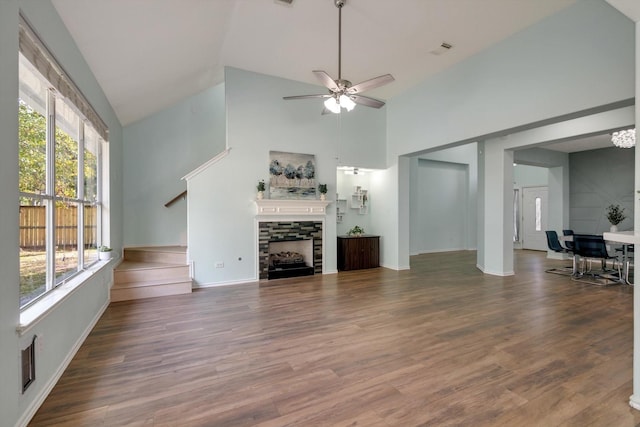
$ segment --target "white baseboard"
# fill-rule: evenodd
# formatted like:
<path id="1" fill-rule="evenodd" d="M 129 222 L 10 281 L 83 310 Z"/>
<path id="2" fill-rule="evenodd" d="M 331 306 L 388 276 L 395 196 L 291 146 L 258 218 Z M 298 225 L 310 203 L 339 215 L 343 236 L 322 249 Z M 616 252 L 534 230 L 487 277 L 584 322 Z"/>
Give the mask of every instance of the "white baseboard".
<path id="1" fill-rule="evenodd" d="M 384 268 L 388 268 L 389 269 L 398 271 L 403 270 L 410 270 L 410 265 L 390 266 L 382 264 L 380 266 Z"/>
<path id="2" fill-rule="evenodd" d="M 96 314 L 90 323 L 85 329 L 54 374 L 50 378 L 32 402 L 26 409 L 16 424 L 16 427 L 26 427 L 50 393 L 86 339 L 110 304 L 110 299 L 108 298 L 105 303 Z"/>
<path id="3" fill-rule="evenodd" d="M 192 289 L 205 288 L 228 286 L 240 285 L 249 284 L 255 284 L 260 281 L 257 279 L 253 278 L 251 279 L 247 279 L 236 281 L 216 282 L 200 284 L 194 284 Z M 329 271 L 325 271 L 321 274 L 337 274 L 339 270 L 330 270 Z"/>
<path id="4" fill-rule="evenodd" d="M 493 275 L 502 277 L 511 276 L 515 275 L 514 271 L 509 271 L 503 272 L 505 271 L 499 271 L 487 270 L 478 264 L 476 264 L 476 266 L 479 270 L 485 274 Z"/>
<path id="5" fill-rule="evenodd" d="M 250 279 L 246 279 L 237 281 L 213 282 L 211 283 L 195 284 L 193 285 L 193 289 L 204 288 L 218 287 L 227 286 L 241 285 L 248 284 L 254 284 L 258 283 L 258 280 L 254 278 Z"/>
<path id="6" fill-rule="evenodd" d="M 629 399 L 629 405 L 633 408 L 637 410 L 640 410 L 640 396 L 632 395 Z"/>
<path id="7" fill-rule="evenodd" d="M 421 250 L 417 252 L 413 252 L 409 255 L 412 256 L 424 254 L 441 253 L 447 252 L 464 251 L 469 250 L 473 250 L 475 249 L 459 248 L 438 248 L 440 249 L 426 250 Z"/>

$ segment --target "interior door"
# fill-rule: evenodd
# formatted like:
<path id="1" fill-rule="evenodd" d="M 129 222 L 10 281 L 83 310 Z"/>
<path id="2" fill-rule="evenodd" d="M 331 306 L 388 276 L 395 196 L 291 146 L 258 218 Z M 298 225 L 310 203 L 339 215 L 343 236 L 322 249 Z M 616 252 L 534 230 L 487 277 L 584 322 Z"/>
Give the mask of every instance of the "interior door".
<path id="1" fill-rule="evenodd" d="M 523 249 L 528 249 L 546 251 L 548 248 L 545 231 L 547 230 L 547 219 L 548 191 L 548 187 L 526 187 L 522 189 L 522 245 Z"/>

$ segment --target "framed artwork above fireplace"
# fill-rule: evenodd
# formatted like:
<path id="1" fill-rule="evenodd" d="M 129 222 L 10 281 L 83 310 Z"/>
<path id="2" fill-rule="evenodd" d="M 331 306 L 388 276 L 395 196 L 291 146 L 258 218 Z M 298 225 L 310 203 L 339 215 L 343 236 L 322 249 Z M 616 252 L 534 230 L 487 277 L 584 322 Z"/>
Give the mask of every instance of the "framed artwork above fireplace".
<path id="1" fill-rule="evenodd" d="M 269 187 L 270 197 L 276 199 L 293 199 L 316 198 L 316 182 L 315 178 L 316 168 L 314 155 L 274 151 L 270 151 L 270 155 L 269 174 L 270 174 Z"/>

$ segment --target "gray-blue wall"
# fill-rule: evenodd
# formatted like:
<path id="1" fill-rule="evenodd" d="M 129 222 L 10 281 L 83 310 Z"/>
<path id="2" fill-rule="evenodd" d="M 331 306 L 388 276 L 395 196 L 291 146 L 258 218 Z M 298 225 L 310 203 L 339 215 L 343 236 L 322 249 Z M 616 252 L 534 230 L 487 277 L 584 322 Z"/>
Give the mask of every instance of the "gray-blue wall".
<path id="1" fill-rule="evenodd" d="M 190 97 L 171 107 L 124 128 L 124 190 L 125 246 L 166 245 L 187 245 L 187 202 L 182 200 L 167 208 L 164 204 L 185 190 L 188 185 L 181 178 L 206 161 L 225 149 L 226 136 L 225 85 L 221 84 Z"/>
<path id="2" fill-rule="evenodd" d="M 606 217 L 606 208 L 611 204 L 619 204 L 624 207 L 627 218 L 618 226 L 620 230 L 633 229 L 635 156 L 635 149 L 607 148 L 573 153 L 569 154 L 570 192 L 570 227 L 579 233 L 601 233 L 609 230 L 610 225 Z"/>

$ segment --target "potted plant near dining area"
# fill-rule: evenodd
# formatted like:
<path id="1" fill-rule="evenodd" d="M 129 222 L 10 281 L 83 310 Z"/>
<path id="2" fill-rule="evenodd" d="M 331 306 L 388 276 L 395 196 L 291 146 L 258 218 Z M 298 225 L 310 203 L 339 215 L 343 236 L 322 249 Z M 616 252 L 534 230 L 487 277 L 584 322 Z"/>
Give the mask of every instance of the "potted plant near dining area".
<path id="1" fill-rule="evenodd" d="M 612 204 L 607 207 L 607 218 L 611 225 L 610 230 L 612 232 L 618 232 L 618 224 L 622 222 L 626 217 L 624 213 L 624 208 L 621 208 L 619 204 Z"/>

